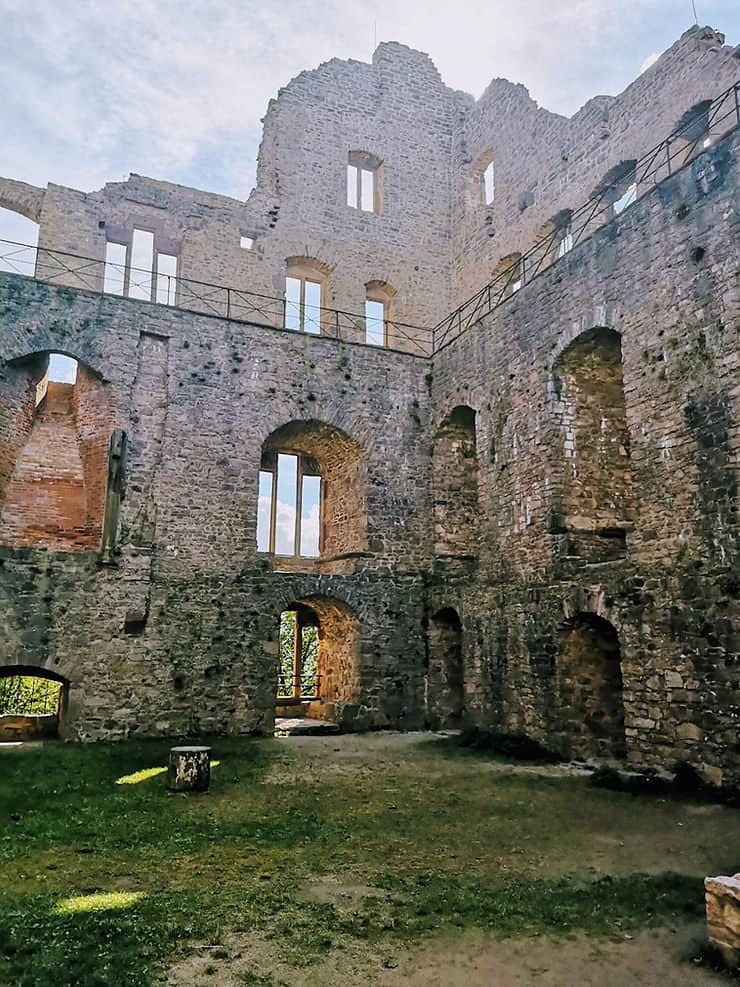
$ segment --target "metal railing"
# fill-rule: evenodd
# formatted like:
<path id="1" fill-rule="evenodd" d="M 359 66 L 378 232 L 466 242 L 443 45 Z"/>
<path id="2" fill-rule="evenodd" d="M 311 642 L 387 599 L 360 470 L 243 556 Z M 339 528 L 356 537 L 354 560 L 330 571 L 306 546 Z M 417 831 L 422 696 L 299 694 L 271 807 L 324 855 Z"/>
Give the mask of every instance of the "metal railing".
<path id="1" fill-rule="evenodd" d="M 586 239 L 728 131 L 740 125 L 740 81 L 706 104 L 696 118 L 692 117 L 618 176 L 620 187 L 631 194 L 618 200 L 613 183 L 605 183 L 579 209 L 562 211 L 550 221 L 548 231 L 524 254 L 512 256 L 512 263 L 432 329 L 384 320 L 384 348 L 428 357 L 445 346 Z M 250 323 L 370 345 L 365 316 L 336 309 L 301 306 L 287 300 L 239 288 L 161 274 L 44 247 L 36 247 L 0 239 L 0 270 L 32 277 L 45 282 L 168 305 L 237 322 Z"/>
<path id="2" fill-rule="evenodd" d="M 692 117 L 636 161 L 629 169 L 619 176 L 619 183 L 625 192 L 634 186 L 634 192 L 620 209 L 613 184 L 607 184 L 600 188 L 581 206 L 574 210 L 564 210 L 551 220 L 551 228 L 524 254 L 512 256 L 512 262 L 492 280 L 433 328 L 433 351 L 437 352 L 505 301 L 531 280 L 630 206 L 652 188 L 691 160 L 721 136 L 740 125 L 740 81 L 710 102 L 696 117 Z"/>
<path id="3" fill-rule="evenodd" d="M 431 355 L 431 330 L 390 319 L 384 320 L 384 341 L 368 342 L 369 334 L 365 316 L 325 307 L 298 306 L 287 300 L 243 289 L 114 264 L 64 251 L 0 239 L 0 270 L 33 278 L 48 283 L 164 305 L 238 322 L 265 325 L 271 328 L 328 337 L 427 357 Z M 377 338 L 377 326 L 374 322 L 372 336 Z"/>
<path id="4" fill-rule="evenodd" d="M 291 674 L 286 674 L 279 672 L 278 679 L 277 700 L 305 700 L 318 698 L 321 676 L 317 673 L 306 672 L 297 677 Z"/>

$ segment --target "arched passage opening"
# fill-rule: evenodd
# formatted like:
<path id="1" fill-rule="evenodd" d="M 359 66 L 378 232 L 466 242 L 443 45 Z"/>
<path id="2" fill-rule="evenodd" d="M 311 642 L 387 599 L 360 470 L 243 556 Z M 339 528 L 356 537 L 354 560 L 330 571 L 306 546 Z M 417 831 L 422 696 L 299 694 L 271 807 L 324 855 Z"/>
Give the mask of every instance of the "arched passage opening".
<path id="1" fill-rule="evenodd" d="M 346 707 L 359 705 L 361 693 L 360 662 L 360 630 L 358 617 L 347 604 L 334 598 L 322 596 L 310 596 L 294 600 L 281 612 L 277 631 L 276 706 L 277 715 L 325 720 L 348 726 Z"/>
<path id="2" fill-rule="evenodd" d="M 477 555 L 478 509 L 478 466 L 476 450 L 476 412 L 468 406 L 458 406 L 445 418 L 436 435 L 433 456 L 434 528 L 435 556 L 467 557 Z"/>
<path id="3" fill-rule="evenodd" d="M 66 353 L 46 352 L 31 355 L 7 365 L 0 373 L 0 544 L 18 547 L 41 547 L 71 551 L 83 551 L 98 548 L 101 540 L 108 469 L 108 450 L 113 416 L 111 394 L 96 373 Z"/>
<path id="4" fill-rule="evenodd" d="M 555 529 L 567 534 L 567 555 L 582 557 L 591 564 L 622 557 L 626 550 L 626 538 L 633 514 L 629 432 L 627 425 L 620 335 L 610 328 L 597 327 L 580 335 L 560 356 L 553 368 L 553 386 L 556 418 L 560 432 L 561 462 L 560 504 L 556 512 L 560 517 Z"/>
<path id="5" fill-rule="evenodd" d="M 426 723 L 432 729 L 458 729 L 463 726 L 465 703 L 464 672 L 462 634 L 462 624 L 455 608 L 446 607 L 435 613 L 430 622 L 428 662 L 426 681 Z"/>
<path id="6" fill-rule="evenodd" d="M 69 684 L 65 678 L 51 671 L 33 666 L 14 665 L 0 668 L 0 742 L 58 737 L 63 723 Z"/>
<path id="7" fill-rule="evenodd" d="M 313 420 L 287 423 L 267 437 L 263 445 L 259 478 L 259 494 L 257 528 L 257 551 L 273 553 L 280 568 L 308 571 L 320 564 L 348 560 L 367 550 L 367 468 L 365 456 L 359 444 L 342 430 L 322 422 Z"/>
<path id="8" fill-rule="evenodd" d="M 610 622 L 592 613 L 580 613 L 561 628 L 557 676 L 561 727 L 564 750 L 567 756 L 595 759 L 625 758 L 626 751 L 620 643 L 616 629 Z"/>

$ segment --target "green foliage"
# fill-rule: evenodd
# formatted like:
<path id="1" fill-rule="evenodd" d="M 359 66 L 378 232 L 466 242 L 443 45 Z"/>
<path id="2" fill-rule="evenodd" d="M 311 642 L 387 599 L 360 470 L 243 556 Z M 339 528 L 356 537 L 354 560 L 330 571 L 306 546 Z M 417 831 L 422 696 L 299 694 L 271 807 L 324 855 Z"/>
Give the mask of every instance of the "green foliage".
<path id="1" fill-rule="evenodd" d="M 58 682 L 40 677 L 16 676 L 0 677 L 0 715 L 7 714 L 19 714 L 31 716 L 57 713 L 61 686 Z"/>
<path id="2" fill-rule="evenodd" d="M 293 611 L 286 611 L 281 614 L 279 637 L 279 695 L 293 695 L 292 690 L 296 636 L 297 613 Z M 301 630 L 301 639 L 302 655 L 301 664 L 305 687 L 302 692 L 313 692 L 318 666 L 319 641 L 317 628 L 313 626 L 304 626 Z"/>

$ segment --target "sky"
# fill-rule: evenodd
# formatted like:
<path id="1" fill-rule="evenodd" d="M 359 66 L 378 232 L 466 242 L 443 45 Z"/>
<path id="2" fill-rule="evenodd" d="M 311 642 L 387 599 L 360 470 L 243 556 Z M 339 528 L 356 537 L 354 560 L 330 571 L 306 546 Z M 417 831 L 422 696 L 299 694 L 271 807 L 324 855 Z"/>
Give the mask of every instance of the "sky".
<path id="1" fill-rule="evenodd" d="M 432 5 L 426 0 L 326 0 L 320 5 L 306 0 L 125 0 L 0 0 L 0 174 L 44 186 L 50 181 L 90 191 L 135 172 L 245 199 L 253 185 L 262 118 L 269 99 L 298 72 L 334 57 L 370 61 L 376 41 L 396 40 L 429 53 L 449 86 L 479 96 L 493 77 L 502 76 L 526 85 L 535 99 L 550 110 L 571 115 L 591 96 L 622 91 L 651 56 L 665 49 L 693 23 L 692 0 L 465 0 Z M 722 29 L 731 45 L 740 42 L 740 5 L 734 0 L 695 0 L 699 22 Z"/>

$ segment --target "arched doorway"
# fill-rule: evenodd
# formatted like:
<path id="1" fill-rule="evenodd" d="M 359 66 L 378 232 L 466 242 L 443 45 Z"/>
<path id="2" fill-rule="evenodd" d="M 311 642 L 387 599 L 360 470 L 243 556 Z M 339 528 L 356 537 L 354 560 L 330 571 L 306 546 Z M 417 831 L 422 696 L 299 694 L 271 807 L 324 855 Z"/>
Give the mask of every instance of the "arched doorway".
<path id="1" fill-rule="evenodd" d="M 276 712 L 278 719 L 286 717 L 335 723 L 346 729 L 356 729 L 359 725 L 354 721 L 360 702 L 360 659 L 359 621 L 353 610 L 346 604 L 336 599 L 322 596 L 310 596 L 293 601 L 281 612 L 278 633 L 276 680 Z"/>
<path id="2" fill-rule="evenodd" d="M 626 750 L 620 644 L 617 632 L 610 622 L 592 613 L 581 613 L 565 624 L 560 633 L 560 650 L 557 675 L 561 725 L 564 737 L 565 754 L 571 756 L 593 759 L 625 758 Z"/>
<path id="3" fill-rule="evenodd" d="M 426 695 L 427 725 L 433 729 L 459 729 L 463 724 L 465 700 L 462 636 L 462 626 L 457 610 L 448 607 L 440 610 L 432 617 L 430 625 L 429 654 L 426 681 Z"/>
<path id="4" fill-rule="evenodd" d="M 17 666 L 0 667 L 0 742 L 58 737 L 62 726 L 66 704 L 68 683 L 65 678 L 48 670 L 31 666 Z"/>

